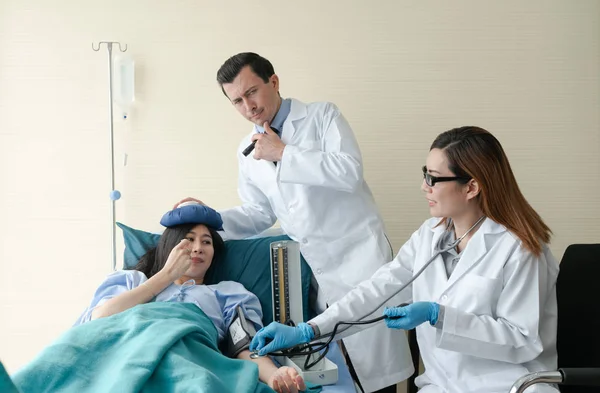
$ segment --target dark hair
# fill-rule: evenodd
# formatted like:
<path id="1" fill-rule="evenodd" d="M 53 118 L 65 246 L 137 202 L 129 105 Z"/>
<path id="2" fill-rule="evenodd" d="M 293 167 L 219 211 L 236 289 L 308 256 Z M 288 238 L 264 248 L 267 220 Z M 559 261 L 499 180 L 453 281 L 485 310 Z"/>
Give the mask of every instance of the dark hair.
<path id="1" fill-rule="evenodd" d="M 228 83 L 232 83 L 244 67 L 250 66 L 251 70 L 266 83 L 269 81 L 270 77 L 275 74 L 274 68 L 270 61 L 255 53 L 249 52 L 243 52 L 235 55 L 226 60 L 224 64 L 219 69 L 217 73 L 217 81 L 223 92 L 227 96 L 223 88 L 223 84 Z"/>
<path id="2" fill-rule="evenodd" d="M 193 223 L 179 225 L 165 229 L 158 242 L 157 247 L 151 249 L 143 255 L 133 269 L 141 272 L 145 274 L 148 279 L 160 271 L 165 265 L 169 255 L 172 250 L 193 228 L 199 224 Z M 218 233 L 211 228 L 207 227 L 213 240 L 214 255 L 211 265 L 205 275 L 205 284 L 208 277 L 211 277 L 213 271 L 225 249 L 224 241 Z"/>
<path id="3" fill-rule="evenodd" d="M 443 150 L 447 158 L 450 170 L 454 175 L 473 179 L 478 182 L 481 191 L 477 197 L 477 202 L 484 215 L 501 224 L 514 233 L 523 243 L 526 249 L 538 256 L 542 251 L 542 246 L 541 242 L 548 243 L 552 232 L 542 219 L 526 200 L 520 190 L 507 157 L 499 141 L 489 132 L 481 128 L 473 126 L 464 126 L 447 131 L 441 134 L 434 140 L 430 150 L 435 148 Z"/>

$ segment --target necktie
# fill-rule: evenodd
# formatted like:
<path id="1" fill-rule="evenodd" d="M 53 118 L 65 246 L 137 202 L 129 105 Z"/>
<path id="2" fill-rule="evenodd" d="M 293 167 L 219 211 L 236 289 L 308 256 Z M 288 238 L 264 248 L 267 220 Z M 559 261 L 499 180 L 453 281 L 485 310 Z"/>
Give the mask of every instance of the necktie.
<path id="1" fill-rule="evenodd" d="M 271 130 L 277 134 L 277 136 L 281 138 L 281 134 L 279 130 L 275 128 L 271 127 Z M 275 161 L 273 162 L 275 166 L 277 166 L 277 162 Z"/>

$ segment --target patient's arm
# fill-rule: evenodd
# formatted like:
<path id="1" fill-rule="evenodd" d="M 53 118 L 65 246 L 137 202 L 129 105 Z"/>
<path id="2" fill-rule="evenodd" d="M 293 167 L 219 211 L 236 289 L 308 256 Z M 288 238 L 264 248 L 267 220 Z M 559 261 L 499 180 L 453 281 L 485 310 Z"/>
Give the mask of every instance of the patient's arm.
<path id="1" fill-rule="evenodd" d="M 250 350 L 244 350 L 237 355 L 238 359 L 241 359 L 251 361 L 257 364 L 259 369 L 259 379 L 278 393 L 296 393 L 300 390 L 306 390 L 306 386 L 302 378 L 295 369 L 286 366 L 278 368 L 269 357 L 260 357 L 256 359 L 250 359 Z"/>
<path id="2" fill-rule="evenodd" d="M 159 272 L 142 284 L 113 298 L 108 300 L 104 303 L 93 310 L 91 316 L 91 320 L 110 316 L 121 312 L 140 304 L 147 303 L 172 283 L 172 281 L 168 274 Z"/>

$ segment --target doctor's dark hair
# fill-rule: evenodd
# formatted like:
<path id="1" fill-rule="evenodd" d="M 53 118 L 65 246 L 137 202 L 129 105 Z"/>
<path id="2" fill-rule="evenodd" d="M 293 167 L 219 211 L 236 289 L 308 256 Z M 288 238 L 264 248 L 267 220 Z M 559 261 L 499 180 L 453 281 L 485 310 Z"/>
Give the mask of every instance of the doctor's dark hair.
<path id="1" fill-rule="evenodd" d="M 255 53 L 249 52 L 244 52 L 235 55 L 226 60 L 224 64 L 219 69 L 217 73 L 217 81 L 223 92 L 227 96 L 223 88 L 223 84 L 228 83 L 232 83 L 244 67 L 250 66 L 251 70 L 266 83 L 268 83 L 270 77 L 275 74 L 274 68 L 270 61 Z"/>
<path id="2" fill-rule="evenodd" d="M 148 279 L 159 272 L 165 265 L 170 253 L 174 247 L 178 245 L 197 224 L 193 223 L 179 225 L 165 229 L 158 242 L 157 247 L 151 249 L 141 257 L 138 263 L 132 269 L 144 273 Z M 214 269 L 225 250 L 224 241 L 216 231 L 211 228 L 207 227 L 211 235 L 214 251 L 212 262 L 205 275 L 204 283 L 207 284 L 213 274 Z"/>
<path id="3" fill-rule="evenodd" d="M 446 156 L 450 170 L 456 176 L 474 179 L 479 184 L 480 192 L 476 199 L 477 203 L 485 216 L 502 225 L 512 232 L 522 241 L 525 248 L 536 255 L 542 253 L 542 243 L 549 243 L 552 232 L 540 216 L 527 201 L 521 192 L 506 155 L 499 141 L 487 130 L 473 126 L 464 126 L 447 131 L 439 135 L 432 144 L 430 149 L 442 149 Z"/>

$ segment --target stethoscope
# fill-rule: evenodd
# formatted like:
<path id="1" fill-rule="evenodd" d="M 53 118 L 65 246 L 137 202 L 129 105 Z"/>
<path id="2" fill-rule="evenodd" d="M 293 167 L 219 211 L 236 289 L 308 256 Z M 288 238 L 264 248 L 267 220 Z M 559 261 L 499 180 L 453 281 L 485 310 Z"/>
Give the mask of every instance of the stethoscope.
<path id="1" fill-rule="evenodd" d="M 369 312 L 359 319 L 354 321 L 338 321 L 330 333 L 321 334 L 313 339 L 313 342 L 300 345 L 298 350 L 293 350 L 295 347 L 274 352 L 267 354 L 273 356 L 284 356 L 288 357 L 299 356 L 306 356 L 305 369 L 308 369 L 315 365 L 326 355 L 329 345 L 335 336 L 345 331 L 355 325 L 362 325 L 375 323 L 387 318 L 383 316 L 368 320 L 363 320 L 374 313 L 387 302 L 414 282 L 435 259 L 441 254 L 457 247 L 463 239 L 479 225 L 486 217 L 482 216 L 461 236 L 446 246 L 442 248 L 441 243 L 446 236 L 442 235 L 438 240 L 434 248 L 435 252 L 432 256 L 410 280 L 393 293 L 387 297 Z M 309 362 L 311 354 L 319 352 L 325 349 L 315 361 Z M 444 233 L 448 233 L 453 223 L 449 220 Z M 326 342 L 314 342 L 314 340 L 320 339 L 330 337 Z M 252 359 L 261 357 L 255 352 L 250 355 Z M 341 329 L 338 333 L 339 325 L 349 325 Z M 406 306 L 408 304 L 402 304 L 396 307 Z"/>

